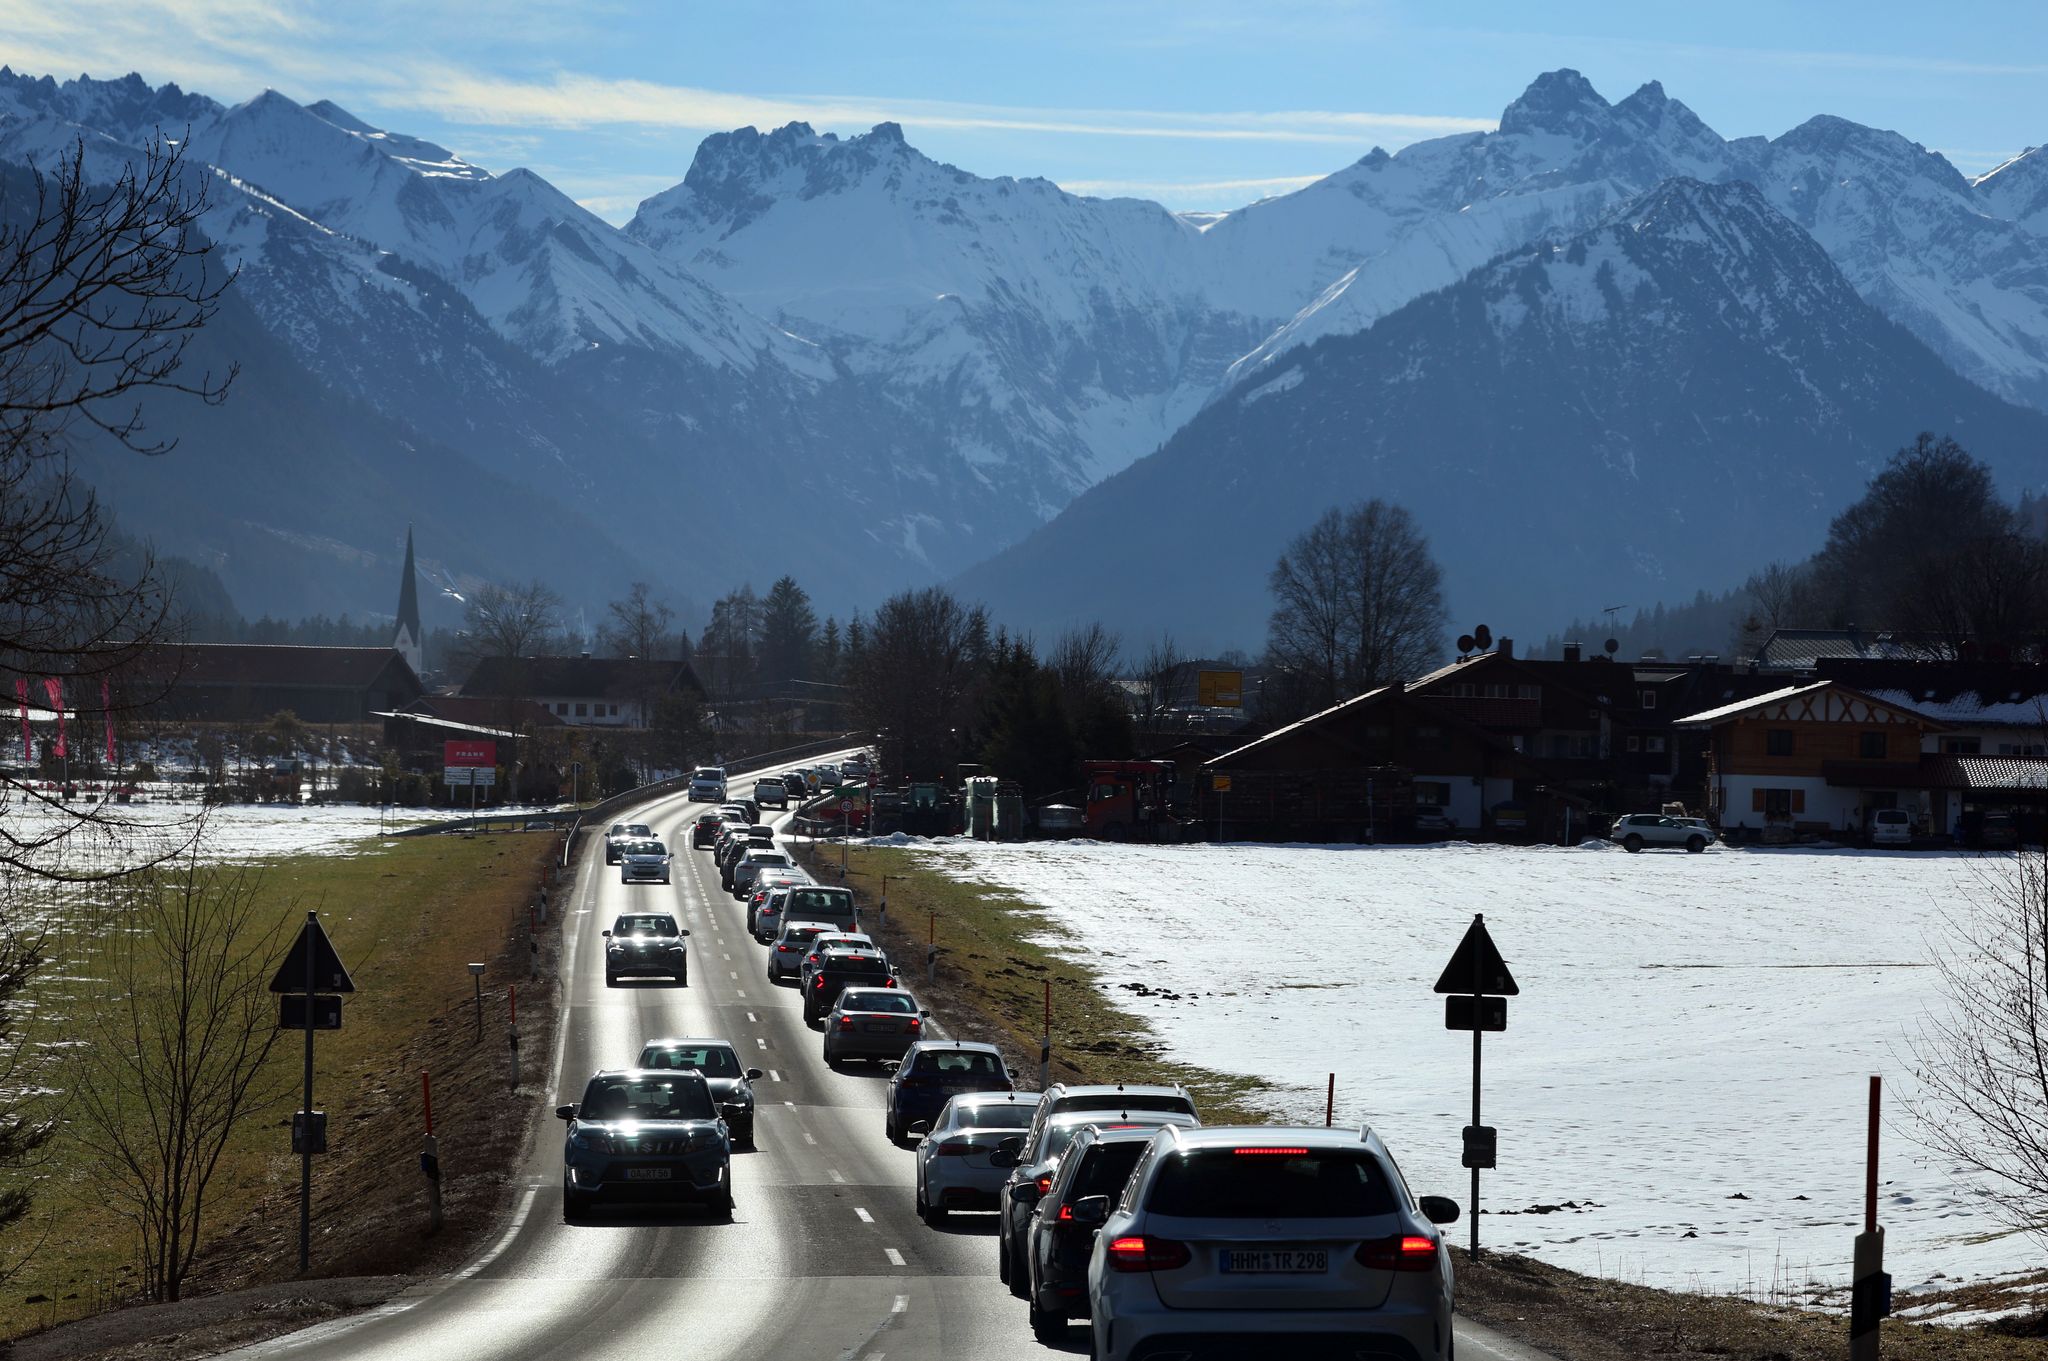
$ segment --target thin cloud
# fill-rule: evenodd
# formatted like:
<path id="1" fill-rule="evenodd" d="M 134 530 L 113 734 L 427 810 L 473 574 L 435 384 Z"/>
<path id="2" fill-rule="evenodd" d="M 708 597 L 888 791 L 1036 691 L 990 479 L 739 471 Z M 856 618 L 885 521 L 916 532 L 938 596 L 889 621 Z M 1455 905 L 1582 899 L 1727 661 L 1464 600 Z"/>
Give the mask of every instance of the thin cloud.
<path id="1" fill-rule="evenodd" d="M 1199 113 L 1131 110 L 1055 110 L 917 100 L 835 96 L 762 97 L 694 87 L 566 73 L 547 81 L 508 80 L 472 72 L 437 68 L 383 94 L 384 102 L 429 112 L 454 122 L 503 127 L 587 128 L 610 125 L 712 130 L 744 126 L 771 127 L 795 121 L 839 127 L 864 127 L 890 120 L 929 129 L 1028 132 L 1109 137 L 1353 144 L 1375 134 L 1404 138 L 1491 129 L 1494 120 L 1451 116 L 1328 110 Z"/>
<path id="2" fill-rule="evenodd" d="M 1235 195 L 1248 193 L 1260 196 L 1291 192 L 1323 179 L 1323 174 L 1259 178 L 1194 181 L 1154 181 L 1107 179 L 1058 181 L 1061 190 L 1080 195 L 1125 194 L 1181 198 L 1186 196 L 1225 194 Z"/>

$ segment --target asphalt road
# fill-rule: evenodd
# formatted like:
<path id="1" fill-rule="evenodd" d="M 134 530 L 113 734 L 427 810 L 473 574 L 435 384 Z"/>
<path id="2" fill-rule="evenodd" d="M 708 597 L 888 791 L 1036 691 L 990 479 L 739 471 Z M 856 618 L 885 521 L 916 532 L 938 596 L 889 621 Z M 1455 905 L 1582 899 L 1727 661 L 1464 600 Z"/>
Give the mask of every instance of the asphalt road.
<path id="1" fill-rule="evenodd" d="M 463 1273 L 409 1291 L 377 1310 L 238 1351 L 233 1356 L 308 1361 L 520 1361 L 569 1357 L 812 1358 L 843 1361 L 1003 1361 L 1057 1354 L 1032 1340 L 1023 1306 L 996 1281 L 992 1215 L 956 1215 L 944 1229 L 929 1229 L 913 1213 L 913 1155 L 883 1137 L 881 1070 L 833 1073 L 822 1062 L 818 1034 L 804 1023 L 794 986 L 766 982 L 763 950 L 744 932 L 739 905 L 720 890 L 707 853 L 687 849 L 687 824 L 701 808 L 674 797 L 636 814 L 677 851 L 673 886 L 620 884 L 591 837 L 566 924 L 564 1012 L 547 1104 L 575 1100 L 592 1070 L 632 1063 L 643 1040 L 664 1035 L 719 1034 L 768 1075 L 757 1084 L 757 1151 L 734 1152 L 734 1222 L 716 1222 L 692 1209 L 635 1208 L 600 1212 L 572 1227 L 561 1217 L 561 1136 L 554 1122 L 540 1132 L 522 1176 L 526 1186 L 504 1235 Z M 601 932 L 621 909 L 671 904 L 691 932 L 690 986 L 635 979 L 605 987 Z M 1460 1323 L 1458 1355 L 1488 1361 L 1528 1361 L 1537 1354 Z M 1067 1352 L 1085 1355 L 1085 1330 L 1076 1325 Z"/>

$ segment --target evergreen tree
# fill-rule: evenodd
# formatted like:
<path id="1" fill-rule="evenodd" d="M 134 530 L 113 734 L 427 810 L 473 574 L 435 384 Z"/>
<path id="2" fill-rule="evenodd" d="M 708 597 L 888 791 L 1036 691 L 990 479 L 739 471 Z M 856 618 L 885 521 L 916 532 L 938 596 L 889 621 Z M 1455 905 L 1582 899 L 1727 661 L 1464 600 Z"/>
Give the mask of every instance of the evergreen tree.
<path id="1" fill-rule="evenodd" d="M 817 619 L 807 595 L 793 577 L 785 575 L 774 583 L 761 606 L 760 670 L 762 679 L 772 684 L 793 680 L 808 680 L 813 677 L 818 630 Z"/>

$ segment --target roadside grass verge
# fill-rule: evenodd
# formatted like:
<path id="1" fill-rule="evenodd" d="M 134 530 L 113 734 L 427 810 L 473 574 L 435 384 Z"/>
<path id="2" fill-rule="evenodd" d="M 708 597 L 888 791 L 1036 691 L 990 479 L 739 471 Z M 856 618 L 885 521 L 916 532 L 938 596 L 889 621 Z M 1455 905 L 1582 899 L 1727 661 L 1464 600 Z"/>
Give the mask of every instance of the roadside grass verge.
<path id="1" fill-rule="evenodd" d="M 865 921 L 875 922 L 887 876 L 887 915 L 872 929 L 912 990 L 946 1018 L 953 1034 L 1000 1044 L 1023 1085 L 1035 1086 L 1045 1012 L 1045 983 L 1051 982 L 1051 1081 L 1184 1083 L 1209 1123 L 1256 1123 L 1273 1120 L 1276 1110 L 1262 1098 L 1267 1086 L 1252 1075 L 1223 1073 L 1165 1059 L 1145 1022 L 1107 997 L 1091 967 L 1060 952 L 1061 932 L 1045 913 L 1010 891 L 988 883 L 956 880 L 928 867 L 919 852 L 880 847 L 849 847 L 847 885 L 855 889 Z M 801 850 L 815 878 L 838 883 L 839 848 L 805 844 Z M 926 942 L 934 927 L 940 952 L 937 985 L 926 984 Z"/>
<path id="2" fill-rule="evenodd" d="M 344 1005 L 343 1029 L 315 1036 L 315 1106 L 328 1112 L 328 1154 L 314 1159 L 312 1275 L 406 1271 L 447 1252 L 460 1252 L 497 1203 L 497 1189 L 515 1165 L 531 1099 L 510 1094 L 505 987 L 517 982 L 528 1067 L 546 1059 L 552 1001 L 549 969 L 528 991 L 527 906 L 559 839 L 544 834 L 372 840 L 345 854 L 320 853 L 251 862 L 260 873 L 258 925 L 281 924 L 280 956 L 311 909 L 318 911 L 358 990 Z M 77 1142 L 61 1130 L 36 1174 L 37 1203 L 29 1220 L 0 1237 L 0 1263 L 28 1260 L 0 1289 L 0 1338 L 129 1301 L 139 1280 L 135 1231 L 106 1196 Z M 185 1292 L 192 1296 L 296 1273 L 298 1160 L 290 1151 L 290 1118 L 298 1103 L 302 1045 L 297 1031 L 280 1034 L 268 1058 L 288 1095 L 235 1129 L 210 1187 L 202 1247 Z M 33 1042 L 62 1042 L 79 1007 L 88 1005 L 100 933 L 121 929 L 112 909 L 101 907 L 93 929 L 66 927 L 54 941 L 53 961 L 37 988 Z M 418 1168 L 421 1067 L 433 1067 L 449 1231 L 425 1239 L 424 1182 Z M 476 1040 L 470 960 L 487 962 L 483 1039 Z M 63 1087 L 61 1061 L 47 1085 Z"/>

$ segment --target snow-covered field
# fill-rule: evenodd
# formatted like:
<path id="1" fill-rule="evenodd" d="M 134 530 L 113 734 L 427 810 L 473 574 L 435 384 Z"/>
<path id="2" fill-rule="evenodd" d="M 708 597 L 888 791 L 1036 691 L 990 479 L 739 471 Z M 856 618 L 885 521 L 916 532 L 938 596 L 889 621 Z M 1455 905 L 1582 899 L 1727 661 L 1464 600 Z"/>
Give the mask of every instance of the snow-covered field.
<path id="1" fill-rule="evenodd" d="M 171 847 L 183 847 L 197 835 L 196 851 L 203 861 L 235 861 L 312 852 L 348 854 L 381 832 L 469 815 L 467 810 L 407 808 L 381 814 L 380 808 L 345 805 L 225 805 L 203 808 L 197 803 L 149 802 L 105 807 L 108 826 L 81 825 L 66 836 L 61 853 L 64 864 L 76 868 L 131 863 Z M 59 824 L 57 812 L 19 802 L 0 813 L 13 834 L 24 837 Z"/>
<path id="2" fill-rule="evenodd" d="M 1910 1044 L 1919 1017 L 1940 1003 L 1930 950 L 1946 933 L 1942 910 L 1985 890 L 1981 856 L 1789 850 L 1628 855 L 1608 848 L 1020 845 L 947 840 L 917 844 L 947 874 L 1015 890 L 1068 934 L 1059 949 L 1096 967 L 1109 992 L 1152 1023 L 1172 1058 L 1273 1080 L 1280 1117 L 1321 1123 L 1326 1073 L 1336 1072 L 1339 1122 L 1368 1121 L 1384 1132 L 1416 1190 L 1469 1198 L 1458 1146 L 1470 1113 L 1470 1033 L 1446 1031 L 1434 984 L 1474 913 L 1483 913 L 1523 992 L 1509 1003 L 1509 1030 L 1485 1037 L 1485 1122 L 1500 1129 L 1500 1168 L 1484 1176 L 1482 1242 L 1521 1249 L 1568 1268 L 1665 1286 L 1801 1298 L 1848 1283 L 1852 1234 L 1860 1227 L 1868 1075 L 1883 1074 L 1887 1097 L 1881 1218 L 1887 1227 L 1887 1264 L 1902 1291 L 2038 1266 L 2039 1247 L 1999 1229 L 1924 1149 L 1896 1098 L 1909 1084 Z"/>

